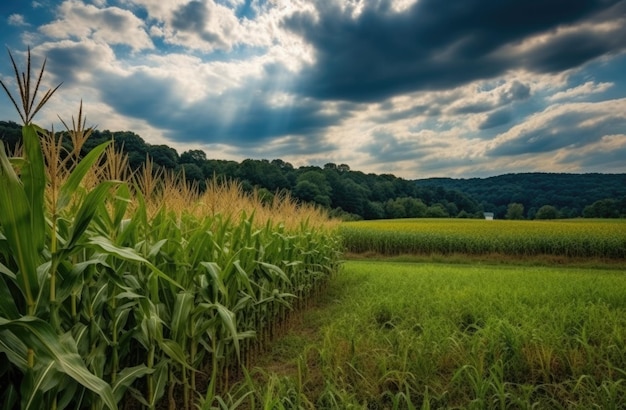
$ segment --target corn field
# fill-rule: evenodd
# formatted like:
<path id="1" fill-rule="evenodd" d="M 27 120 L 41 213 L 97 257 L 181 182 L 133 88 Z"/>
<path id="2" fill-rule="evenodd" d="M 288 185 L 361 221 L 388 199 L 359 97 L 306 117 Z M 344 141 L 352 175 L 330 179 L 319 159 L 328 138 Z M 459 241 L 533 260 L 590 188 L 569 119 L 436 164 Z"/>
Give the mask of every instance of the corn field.
<path id="1" fill-rule="evenodd" d="M 57 89 L 46 92 L 38 105 L 34 104 L 45 64 L 33 86 L 29 54 L 27 72 L 20 75 L 12 56 L 20 98 L 14 98 L 2 83 L 23 120 L 23 145 L 21 152 L 9 154 L 0 145 L 0 407 L 4 409 L 125 408 L 210 408 L 219 401 L 219 393 L 228 389 L 229 380 L 247 364 L 283 326 L 291 310 L 304 304 L 319 291 L 338 266 L 340 245 L 335 225 L 316 209 L 297 204 L 288 197 L 277 198 L 271 206 L 263 206 L 258 198 L 246 196 L 237 184 L 221 185 L 214 180 L 202 196 L 179 175 L 157 171 L 148 160 L 144 169 L 131 174 L 127 158 L 114 151 L 110 143 L 102 144 L 81 159 L 79 150 L 90 133 L 81 110 L 63 135 L 47 132 L 32 123 L 32 118 Z"/>
<path id="2" fill-rule="evenodd" d="M 475 255 L 496 254 L 519 256 L 551 255 L 570 257 L 619 259 L 626 258 L 626 220 L 566 220 L 544 221 L 517 221 L 499 220 L 491 221 L 467 219 L 408 219 L 406 220 L 392 220 L 349 222 L 342 224 L 341 231 L 347 252 L 358 253 L 370 252 L 385 255 L 416 254 L 450 254 L 455 253 Z"/>

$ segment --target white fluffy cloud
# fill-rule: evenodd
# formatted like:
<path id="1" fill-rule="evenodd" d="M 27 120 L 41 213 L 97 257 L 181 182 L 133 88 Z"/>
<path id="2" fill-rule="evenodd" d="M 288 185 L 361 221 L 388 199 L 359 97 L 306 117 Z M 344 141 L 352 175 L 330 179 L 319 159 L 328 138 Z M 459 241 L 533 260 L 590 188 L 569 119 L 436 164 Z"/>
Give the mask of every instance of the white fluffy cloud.
<path id="1" fill-rule="evenodd" d="M 63 2 L 57 9 L 57 20 L 40 27 L 40 31 L 46 35 L 58 39 L 93 40 L 112 45 L 125 45 L 136 51 L 155 48 L 146 30 L 145 23 L 130 11 L 115 7 L 108 7 L 100 8 L 75 0 L 69 0 Z"/>

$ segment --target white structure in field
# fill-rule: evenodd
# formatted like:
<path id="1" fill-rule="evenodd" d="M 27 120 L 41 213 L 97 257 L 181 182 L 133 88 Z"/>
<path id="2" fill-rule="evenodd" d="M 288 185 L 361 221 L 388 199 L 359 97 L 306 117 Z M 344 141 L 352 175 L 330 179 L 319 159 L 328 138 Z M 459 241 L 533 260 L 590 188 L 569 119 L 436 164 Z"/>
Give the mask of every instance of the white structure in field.
<path id="1" fill-rule="evenodd" d="M 484 216 L 485 220 L 493 220 L 494 218 L 494 213 L 490 212 L 484 212 Z"/>

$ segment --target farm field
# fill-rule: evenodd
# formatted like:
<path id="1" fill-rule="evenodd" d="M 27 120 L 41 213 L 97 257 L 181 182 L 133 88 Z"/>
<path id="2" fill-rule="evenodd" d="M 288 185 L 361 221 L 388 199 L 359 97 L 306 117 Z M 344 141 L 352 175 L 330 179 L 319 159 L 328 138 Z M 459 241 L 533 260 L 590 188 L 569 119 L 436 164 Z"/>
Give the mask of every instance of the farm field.
<path id="1" fill-rule="evenodd" d="M 620 269 L 587 269 L 560 267 L 426 263 L 421 264 L 361 261 L 348 261 L 330 286 L 323 303 L 303 314 L 259 363 L 249 379 L 238 387 L 257 405 L 266 408 L 402 409 L 423 408 L 525 409 L 536 408 L 565 409 L 617 409 L 626 406 L 626 276 Z"/>
<path id="2" fill-rule="evenodd" d="M 429 255 L 427 254 L 506 255 L 517 257 L 547 255 L 579 258 L 626 259 L 626 219 L 589 220 L 585 219 L 539 221 L 482 220 L 474 219 L 408 219 L 349 222 L 342 224 L 341 231 L 347 252 L 357 254 L 371 253 L 389 256 L 405 254 Z"/>
<path id="3" fill-rule="evenodd" d="M 63 134 L 45 131 L 30 121 L 57 89 L 51 90 L 34 106 L 28 53 L 28 73 L 20 75 L 13 61 L 22 109 L 9 94 L 23 121 L 21 148 L 10 154 L 0 144 L 0 408 L 101 409 L 281 409 L 544 408 L 617 409 L 626 407 L 625 221 L 487 222 L 483 221 L 421 220 L 365 222 L 340 226 L 319 208 L 296 202 L 287 195 L 275 195 L 271 204 L 237 184 L 210 180 L 202 191 L 182 173 L 154 167 L 149 159 L 141 169 L 130 170 L 128 158 L 107 141 L 81 155 L 81 148 L 93 130 L 85 127 L 81 109 Z M 391 255 L 409 254 L 527 256 L 545 255 L 613 261 L 601 269 L 514 265 L 341 261 L 343 248 L 353 253 Z"/>

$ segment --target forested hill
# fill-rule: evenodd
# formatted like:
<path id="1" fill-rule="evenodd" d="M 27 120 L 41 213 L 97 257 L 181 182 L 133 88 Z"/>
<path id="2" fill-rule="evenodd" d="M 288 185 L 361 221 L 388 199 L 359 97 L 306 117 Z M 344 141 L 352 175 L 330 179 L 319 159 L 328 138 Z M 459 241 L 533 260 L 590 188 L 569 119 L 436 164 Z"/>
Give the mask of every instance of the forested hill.
<path id="1" fill-rule="evenodd" d="M 509 204 L 516 203 L 523 205 L 525 218 L 534 218 L 536 212 L 543 206 L 549 205 L 557 208 L 560 217 L 576 217 L 580 216 L 603 217 L 614 217 L 626 213 L 626 174 L 600 174 L 596 173 L 582 174 L 552 173 L 519 173 L 483 178 L 456 179 L 448 178 L 432 178 L 416 180 L 416 184 L 421 187 L 442 188 L 446 190 L 458 190 L 480 203 L 486 212 L 494 212 L 496 217 L 505 218 Z M 594 214 L 590 206 L 598 201 L 604 201 L 595 207 L 602 206 L 607 209 L 596 209 L 605 215 Z M 587 215 L 583 215 L 587 206 Z"/>
<path id="2" fill-rule="evenodd" d="M 450 217 L 483 218 L 483 212 L 494 212 L 496 217 L 516 219 L 527 218 L 590 217 L 626 217 L 626 175 L 516 174 L 483 179 L 430 179 L 413 181 L 386 174 L 379 175 L 352 170 L 348 165 L 329 163 L 319 166 L 295 166 L 280 159 L 247 159 L 240 162 L 207 158 L 206 152 L 199 150 L 191 150 L 180 153 L 167 145 L 153 145 L 146 142 L 138 135 L 130 131 L 95 131 L 82 147 L 83 156 L 101 142 L 113 140 L 116 149 L 127 155 L 130 167 L 135 170 L 141 168 L 148 157 L 158 166 L 182 176 L 203 190 L 207 181 L 215 177 L 221 180 L 238 180 L 245 191 L 256 190 L 270 202 L 276 192 L 287 191 L 296 199 L 329 209 L 331 215 L 349 219 L 413 218 L 418 217 Z M 21 126 L 13 122 L 0 121 L 0 139 L 12 153 L 21 138 Z M 64 136 L 63 145 L 70 150 L 71 142 L 64 133 L 56 133 Z"/>

